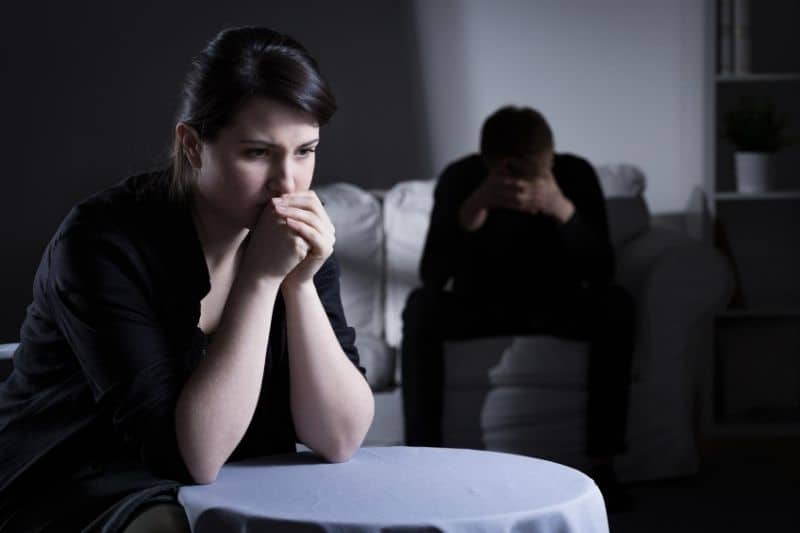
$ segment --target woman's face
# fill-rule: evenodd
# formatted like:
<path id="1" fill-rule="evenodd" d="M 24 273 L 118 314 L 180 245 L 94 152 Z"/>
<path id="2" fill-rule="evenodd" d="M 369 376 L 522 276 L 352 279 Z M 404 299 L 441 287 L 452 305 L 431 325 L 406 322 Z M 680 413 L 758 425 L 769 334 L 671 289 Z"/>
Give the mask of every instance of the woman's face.
<path id="1" fill-rule="evenodd" d="M 197 175 L 196 192 L 203 206 L 237 226 L 252 228 L 264 207 L 273 197 L 309 189 L 313 175 L 316 149 L 319 139 L 319 128 L 310 115 L 265 98 L 254 98 L 245 103 L 228 126 L 222 129 L 213 142 L 203 142 L 200 149 L 200 167 Z"/>

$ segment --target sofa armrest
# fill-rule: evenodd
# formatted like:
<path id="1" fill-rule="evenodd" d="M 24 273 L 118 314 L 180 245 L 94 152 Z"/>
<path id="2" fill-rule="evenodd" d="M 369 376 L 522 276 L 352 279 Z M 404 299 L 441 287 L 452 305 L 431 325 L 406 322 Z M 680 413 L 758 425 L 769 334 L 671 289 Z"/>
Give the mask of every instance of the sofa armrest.
<path id="1" fill-rule="evenodd" d="M 733 288 L 732 276 L 725 260 L 713 247 L 696 240 L 675 229 L 653 225 L 646 231 L 617 249 L 617 283 L 626 288 L 634 298 L 637 310 L 637 345 L 634 363 L 634 374 L 640 376 L 651 374 L 668 361 L 655 362 L 658 357 L 674 358 L 685 352 L 685 345 L 689 343 L 693 326 L 701 319 L 710 317 L 724 306 Z"/>
<path id="2" fill-rule="evenodd" d="M 10 374 L 13 368 L 13 355 L 18 345 L 17 343 L 11 343 L 9 344 L 0 344 L 0 382 L 4 381 Z"/>
<path id="3" fill-rule="evenodd" d="M 19 343 L 8 343 L 6 344 L 0 344 L 0 359 L 11 359 Z"/>

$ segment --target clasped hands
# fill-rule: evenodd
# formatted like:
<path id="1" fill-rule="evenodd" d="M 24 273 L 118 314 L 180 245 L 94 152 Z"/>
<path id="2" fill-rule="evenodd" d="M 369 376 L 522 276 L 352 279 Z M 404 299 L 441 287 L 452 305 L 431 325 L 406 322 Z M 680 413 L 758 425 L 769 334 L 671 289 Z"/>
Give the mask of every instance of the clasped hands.
<path id="1" fill-rule="evenodd" d="M 512 176 L 505 172 L 490 172 L 479 188 L 482 197 L 486 208 L 500 208 L 511 209 L 531 214 L 542 214 L 565 220 L 571 215 L 571 201 L 564 196 L 550 169 L 546 169 L 534 176 Z"/>
<path id="2" fill-rule="evenodd" d="M 335 240 L 335 228 L 316 193 L 309 190 L 275 197 L 265 206 L 258 221 L 251 231 L 248 253 L 248 259 L 252 259 L 251 268 L 255 268 L 258 275 L 280 280 L 282 287 L 303 285 L 312 281 L 314 275 L 333 252 Z"/>
<path id="3" fill-rule="evenodd" d="M 461 223 L 466 229 L 473 230 L 481 226 L 487 215 L 487 211 L 493 209 L 510 209 L 533 215 L 544 214 L 555 218 L 563 223 L 570 219 L 575 210 L 574 204 L 563 194 L 550 169 L 545 170 L 531 176 L 512 175 L 502 167 L 490 171 L 488 175 L 462 206 L 460 217 Z"/>

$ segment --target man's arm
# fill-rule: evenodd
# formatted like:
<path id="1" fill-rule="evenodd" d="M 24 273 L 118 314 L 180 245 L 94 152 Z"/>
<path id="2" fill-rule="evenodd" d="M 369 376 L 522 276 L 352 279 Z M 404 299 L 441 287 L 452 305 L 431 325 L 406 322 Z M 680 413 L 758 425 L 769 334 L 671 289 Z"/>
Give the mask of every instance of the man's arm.
<path id="1" fill-rule="evenodd" d="M 454 273 L 460 250 L 466 233 L 459 225 L 459 211 L 470 192 L 471 178 L 470 172 L 474 165 L 478 172 L 478 161 L 473 162 L 461 161 L 447 167 L 438 180 L 434 194 L 434 203 L 420 264 L 420 277 L 424 285 L 436 288 L 443 288 Z"/>
<path id="2" fill-rule="evenodd" d="M 614 254 L 610 239 L 604 198 L 595 169 L 586 160 L 573 157 L 565 167 L 556 171 L 570 173 L 563 179 L 562 187 L 564 194 L 574 206 L 574 211 L 565 222 L 559 224 L 559 232 L 567 252 L 572 256 L 575 269 L 583 281 L 594 283 L 610 283 L 614 275 Z"/>

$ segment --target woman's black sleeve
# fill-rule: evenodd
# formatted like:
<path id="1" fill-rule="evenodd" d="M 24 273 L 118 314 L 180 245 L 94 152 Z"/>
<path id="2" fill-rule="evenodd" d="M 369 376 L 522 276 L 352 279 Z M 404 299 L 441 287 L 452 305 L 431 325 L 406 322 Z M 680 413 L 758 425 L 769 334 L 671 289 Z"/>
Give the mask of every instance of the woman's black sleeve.
<path id="1" fill-rule="evenodd" d="M 362 374 L 366 375 L 366 370 L 360 366 L 360 361 L 358 351 L 355 345 L 356 333 L 354 329 L 347 324 L 341 300 L 339 279 L 340 275 L 340 268 L 334 254 L 330 256 L 314 276 L 314 283 L 320 299 L 335 334 L 345 354 Z"/>
<path id="2" fill-rule="evenodd" d="M 58 326 L 76 356 L 99 406 L 119 431 L 124 442 L 137 454 L 148 469 L 157 475 L 178 480 L 190 480 L 177 446 L 174 415 L 177 398 L 187 375 L 185 362 L 198 354 L 176 353 L 176 346 L 167 336 L 154 310 L 152 283 L 136 249 L 121 231 L 100 231 L 88 225 L 75 225 L 52 243 L 49 265 L 48 299 Z M 195 329 L 194 337 L 180 348 L 187 351 L 203 351 L 203 336 Z"/>

